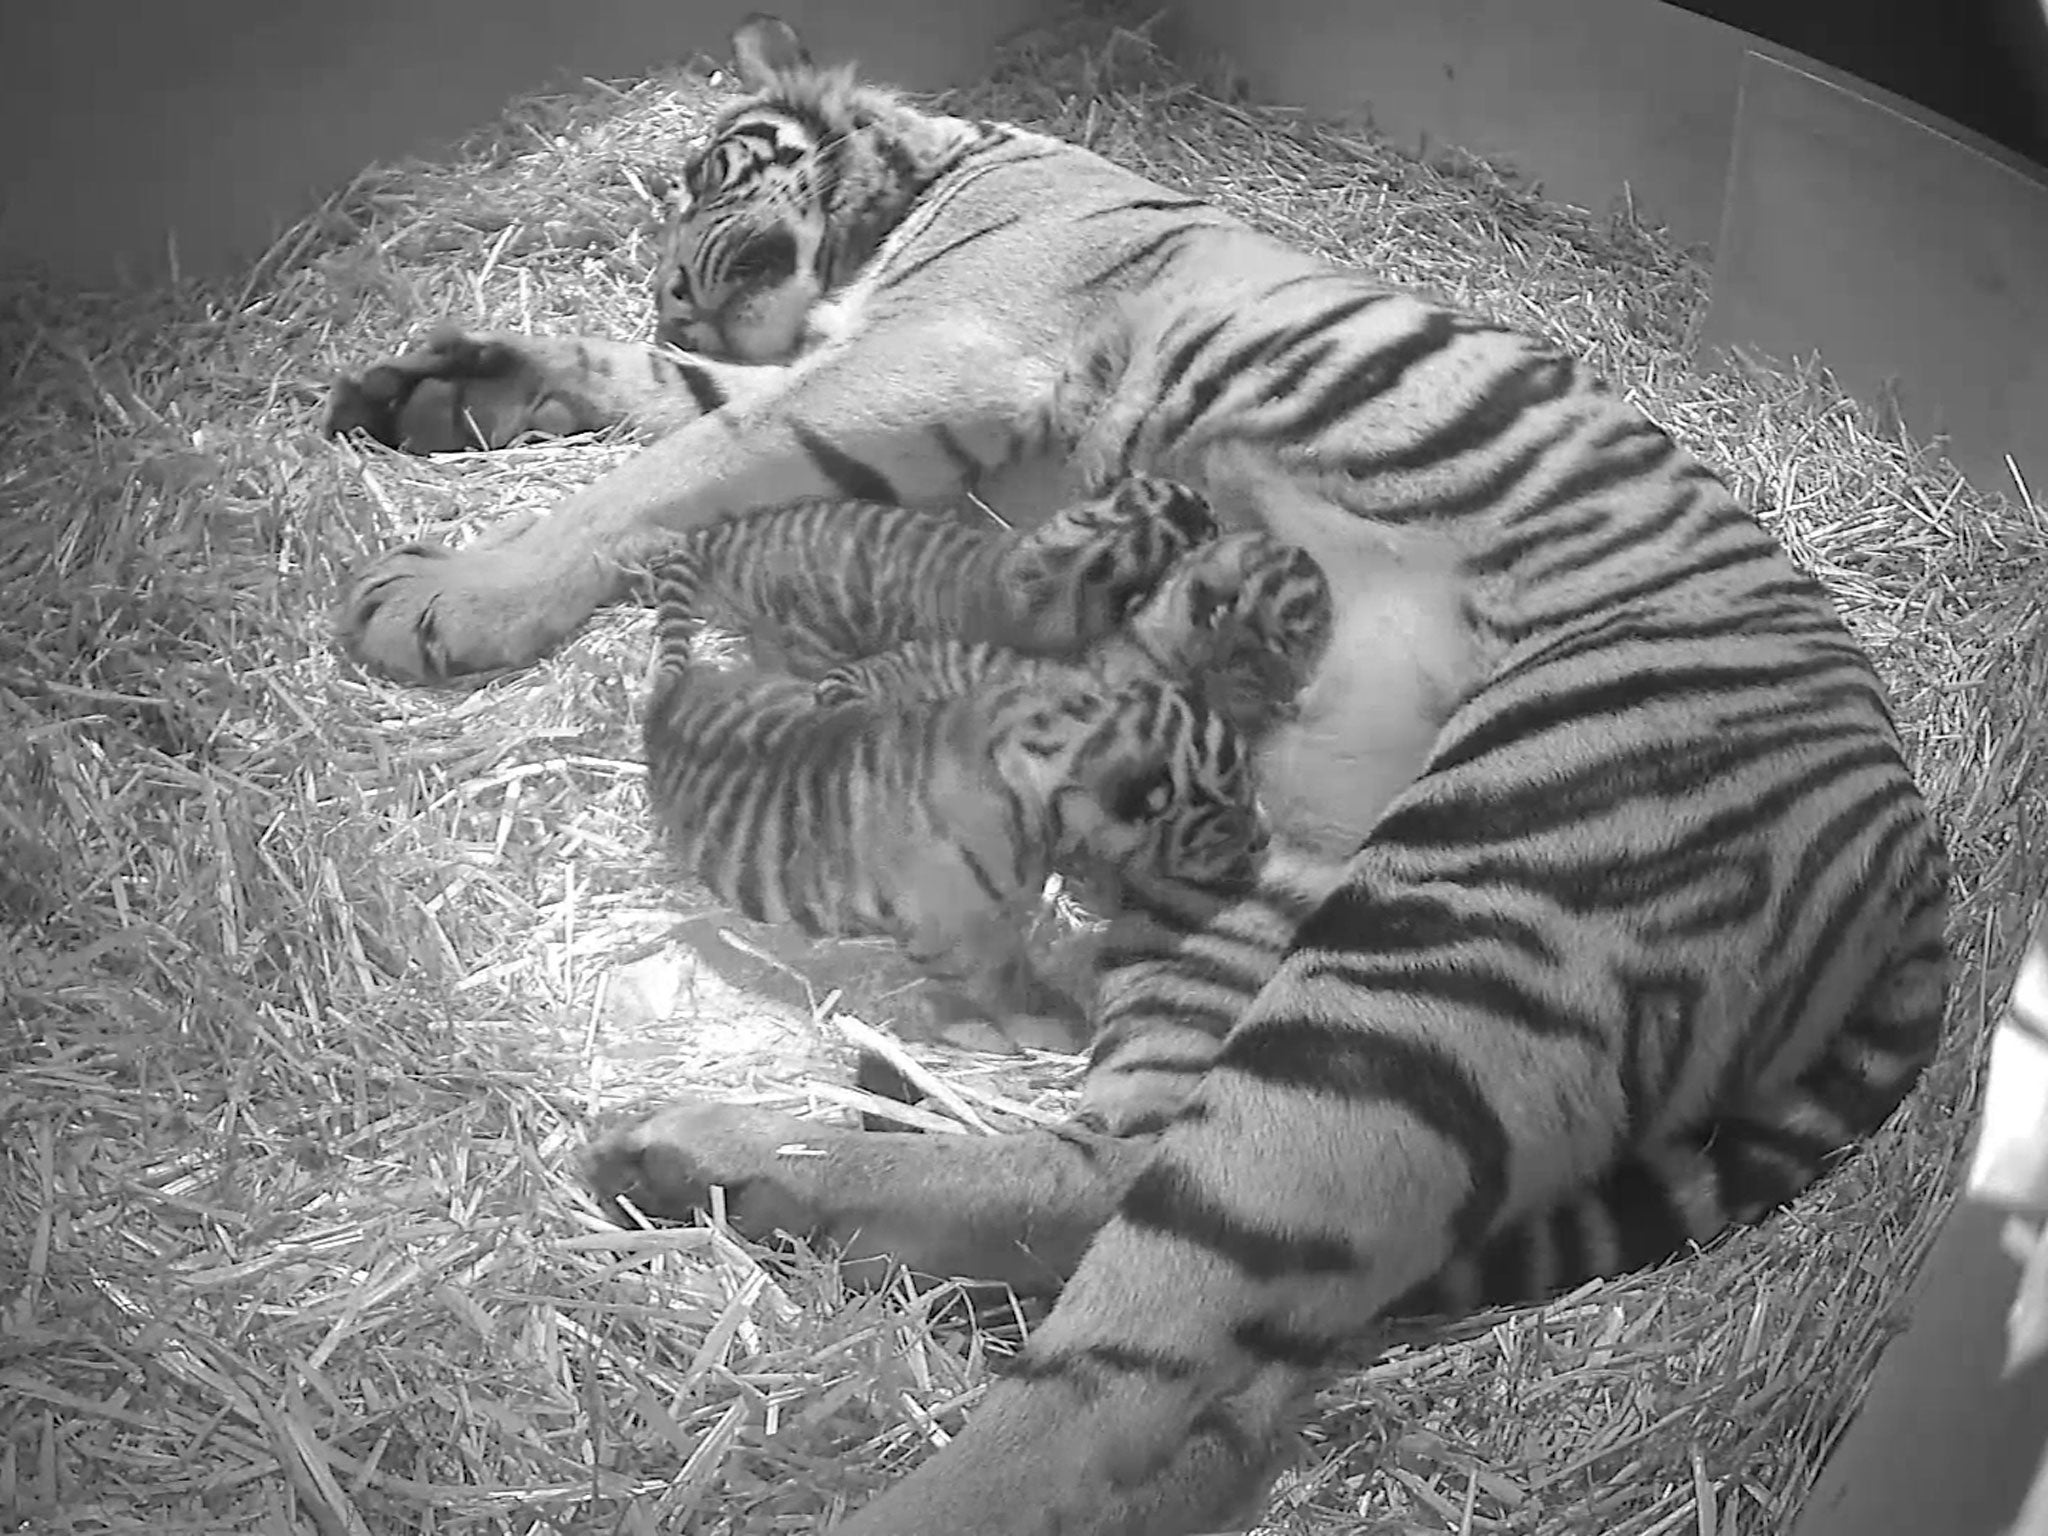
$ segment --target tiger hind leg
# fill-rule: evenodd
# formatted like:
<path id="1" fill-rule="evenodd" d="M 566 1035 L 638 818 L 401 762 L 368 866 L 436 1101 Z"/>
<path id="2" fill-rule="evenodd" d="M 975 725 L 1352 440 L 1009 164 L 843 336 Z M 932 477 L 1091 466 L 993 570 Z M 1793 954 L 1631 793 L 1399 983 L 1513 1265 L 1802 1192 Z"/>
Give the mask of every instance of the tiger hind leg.
<path id="1" fill-rule="evenodd" d="M 1801 1071 L 1780 1088 L 1747 1094 L 1727 1111 L 1654 1145 L 1628 1150 L 1602 1179 L 1581 1193 L 1496 1232 L 1474 1253 L 1459 1258 L 1393 1308 L 1399 1315 L 1460 1315 L 1487 1305 L 1524 1305 L 1606 1276 L 1633 1272 L 1681 1255 L 1737 1225 L 1752 1224 L 1788 1204 L 1880 1128 L 1904 1100 L 1939 1047 L 1951 969 L 1943 937 L 1947 902 L 1933 895 L 1909 918 L 1894 959 Z"/>
<path id="2" fill-rule="evenodd" d="M 1264 1519 L 1271 1485 L 1296 1445 L 1291 1432 L 1309 1401 L 1308 1388 L 1316 1372 L 1277 1364 L 1257 1370 L 1243 1384 L 1205 1404 L 1188 1419 L 1170 1456 L 1155 1465 L 1126 1467 L 1101 1490 L 1082 1527 L 1061 1525 L 1059 1531 L 1080 1530 L 1105 1536 L 1207 1536 L 1249 1531 Z M 843 1536 L 849 1527 L 838 1527 L 833 1536 Z"/>
<path id="3" fill-rule="evenodd" d="M 1056 1294 L 1143 1163 L 1148 1142 L 1095 1135 L 1074 1126 L 990 1136 L 874 1132 L 824 1125 L 753 1107 L 703 1102 L 681 1104 L 596 1137 L 579 1157 L 579 1171 L 600 1202 L 616 1210 L 622 1198 L 649 1215 L 682 1220 L 708 1209 L 713 1185 L 725 1189 L 728 1220 L 742 1236 L 761 1241 L 781 1232 L 829 1247 L 854 1268 L 855 1278 L 878 1277 L 899 1266 L 918 1274 L 1007 1284 L 1023 1296 Z"/>
<path id="4" fill-rule="evenodd" d="M 1109 1529 L 1150 1532 L 1232 1532 L 1250 1529 L 1264 1517 L 1271 1482 L 1287 1459 L 1289 1430 L 1306 1405 L 1313 1372 L 1278 1364 L 1258 1371 L 1241 1387 L 1217 1399 L 1194 1417 L 1173 1457 L 1154 1473 L 1114 1489 L 1104 1520 Z"/>
<path id="5" fill-rule="evenodd" d="M 974 1529 L 992 1536 L 1160 1536 L 1215 1529 L 1242 1488 L 1223 1478 L 1208 1490 L 1215 1504 L 1184 1503 L 1155 1519 L 1132 1492 L 1162 1487 L 1268 1371 L 1289 1373 L 1296 1384 L 1370 1338 L 1382 1313 L 1484 1231 L 1512 1191 L 1509 1170 L 1527 1171 L 1531 1187 L 1572 1188 L 1592 1139 L 1570 1146 L 1560 1126 L 1616 1123 L 1624 1109 L 1619 1085 L 1595 1053 L 1559 1053 L 1541 1101 L 1529 1099 L 1524 1054 L 1499 1050 L 1493 1016 L 1464 1020 L 1389 996 L 1362 1016 L 1355 983 L 1306 947 L 1291 955 L 1233 1031 L 1184 1110 L 1161 1135 L 1015 1368 L 990 1392 L 962 1435 L 855 1515 L 836 1536 Z M 1245 1478 L 1260 1457 L 1238 1456 Z M 1513 1121 L 1494 1108 L 1518 1105 Z"/>
<path id="6" fill-rule="evenodd" d="M 645 436 L 659 435 L 726 405 L 764 394 L 785 376 L 783 367 L 735 365 L 695 358 L 647 343 L 465 331 L 445 326 L 433 331 L 421 345 L 334 382 L 321 427 L 331 437 L 359 430 L 388 446 L 419 454 L 503 448 L 532 436 L 551 437 L 623 427 Z"/>

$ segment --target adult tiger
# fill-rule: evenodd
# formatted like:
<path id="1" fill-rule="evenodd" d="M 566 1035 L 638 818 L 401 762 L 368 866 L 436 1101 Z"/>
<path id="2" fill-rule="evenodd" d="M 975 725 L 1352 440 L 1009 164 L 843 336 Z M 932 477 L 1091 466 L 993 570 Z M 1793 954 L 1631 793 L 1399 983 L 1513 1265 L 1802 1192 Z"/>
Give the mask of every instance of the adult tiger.
<path id="1" fill-rule="evenodd" d="M 657 284 L 663 339 L 700 352 L 450 335 L 338 388 L 329 421 L 422 446 L 468 422 L 489 442 L 538 423 L 683 425 L 645 454 L 515 537 L 458 555 L 414 545 L 384 557 L 351 595 L 343 632 L 357 656 L 413 679 L 531 659 L 621 592 L 612 571 L 652 532 L 823 493 L 928 501 L 1035 456 L 1069 457 L 1089 484 L 1157 472 L 1205 489 L 1223 519 L 1308 549 L 1330 582 L 1334 633 L 1300 708 L 1259 753 L 1268 811 L 1310 874 L 1274 884 L 1193 938 L 1132 948 L 1116 977 L 1139 1003 L 1095 1070 L 1150 1082 L 1115 1137 L 1083 1125 L 998 1139 L 863 1135 L 725 1107 L 676 1110 L 597 1146 L 598 1175 L 675 1206 L 722 1182 L 742 1226 L 793 1225 L 930 1269 L 1064 1285 L 1058 1306 L 958 1439 L 851 1519 L 851 1536 L 1213 1529 L 1262 1485 L 1274 1427 L 1308 1371 L 1436 1276 L 1553 1283 L 1676 1250 L 1781 1201 L 1890 1112 L 1936 1048 L 1946 986 L 1946 863 L 1871 668 L 1826 601 L 1703 464 L 1551 346 L 1315 259 L 1075 147 L 1008 127 L 936 117 L 811 64 L 786 26 L 756 17 L 734 39 L 752 99 L 727 111 L 684 177 L 689 197 Z"/>

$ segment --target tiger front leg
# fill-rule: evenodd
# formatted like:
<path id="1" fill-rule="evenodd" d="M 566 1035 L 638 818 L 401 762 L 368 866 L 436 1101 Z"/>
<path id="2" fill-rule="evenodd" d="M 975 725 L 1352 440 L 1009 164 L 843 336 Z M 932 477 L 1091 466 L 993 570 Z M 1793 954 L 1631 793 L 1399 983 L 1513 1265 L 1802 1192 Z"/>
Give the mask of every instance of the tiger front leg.
<path id="1" fill-rule="evenodd" d="M 337 634 L 348 652 L 368 667 L 405 681 L 423 683 L 533 662 L 580 627 L 598 607 L 625 598 L 632 569 L 656 540 L 743 511 L 828 495 L 917 503 L 957 496 L 981 474 L 1024 459 L 1040 447 L 1051 378 L 999 338 L 963 344 L 958 327 L 938 321 L 912 335 L 853 339 L 793 367 L 737 371 L 763 384 L 690 421 L 509 539 L 460 551 L 412 543 L 379 557 L 358 577 L 343 604 Z"/>
<path id="2" fill-rule="evenodd" d="M 743 1236 L 760 1241 L 782 1231 L 824 1245 L 852 1264 L 1006 1284 L 1025 1296 L 1057 1292 L 1144 1159 L 1144 1143 L 1097 1136 L 1075 1128 L 986 1136 L 870 1132 L 826 1125 L 759 1108 L 710 1103 L 681 1104 L 595 1139 L 581 1154 L 580 1172 L 602 1202 L 625 1198 L 647 1214 L 682 1220 L 708 1209 L 713 1185 L 725 1188 L 728 1219 Z"/>
<path id="3" fill-rule="evenodd" d="M 359 430 L 387 446 L 418 454 L 503 448 L 533 436 L 554 437 L 621 428 L 652 438 L 673 430 L 733 400 L 757 397 L 783 375 L 782 367 L 720 363 L 646 343 L 583 337 L 534 337 L 513 333 L 475 332 L 444 326 L 432 332 L 422 345 L 334 382 L 321 427 L 331 437 Z"/>

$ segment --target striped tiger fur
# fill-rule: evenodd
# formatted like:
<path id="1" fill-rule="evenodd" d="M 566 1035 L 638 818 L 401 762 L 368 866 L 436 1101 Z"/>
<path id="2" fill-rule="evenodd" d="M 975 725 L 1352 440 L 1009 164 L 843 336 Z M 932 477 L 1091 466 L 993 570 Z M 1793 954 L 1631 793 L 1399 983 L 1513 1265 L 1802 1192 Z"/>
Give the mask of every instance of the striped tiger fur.
<path id="1" fill-rule="evenodd" d="M 830 498 L 744 514 L 674 540 L 662 550 L 664 602 L 748 633 L 758 664 L 806 677 L 913 640 L 945 638 L 1048 657 L 1075 657 L 1120 626 L 1181 556 L 1218 535 L 1207 501 L 1184 486 L 1135 475 L 1103 495 L 1063 508 L 1034 529 L 1014 533 L 989 517 Z"/>
<path id="2" fill-rule="evenodd" d="M 947 638 L 911 641 L 832 669 L 817 680 L 814 697 L 820 706 L 835 707 L 858 701 L 934 701 L 982 691 L 1025 676 L 1058 678 L 1082 666 L 1111 690 L 1148 677 L 1175 684 L 1214 710 L 1248 743 L 1259 742 L 1285 720 L 1326 644 L 1330 622 L 1327 583 L 1306 553 L 1257 533 L 1238 533 L 1210 542 L 1181 555 L 1127 622 L 1068 662 L 1031 656 L 986 643 Z M 1219 911 L 1208 887 L 1184 882 L 1154 882 L 1142 900 L 1118 899 L 1118 890 L 1130 891 L 1134 875 L 1112 871 L 1108 889 L 1097 889 L 1084 871 L 1074 867 L 1067 890 L 1087 907 L 1121 913 L 1114 934 L 1138 926 L 1149 936 L 1196 931 Z"/>
<path id="3" fill-rule="evenodd" d="M 1947 982 L 1945 857 L 1870 664 L 1828 604 L 1713 472 L 1556 346 L 1314 257 L 1077 147 L 1007 126 L 936 116 L 810 61 L 787 26 L 755 17 L 734 38 L 749 98 L 727 110 L 696 157 L 658 288 L 663 339 L 699 353 L 598 349 L 579 371 L 513 338 L 470 339 L 517 355 L 484 378 L 410 354 L 337 388 L 330 422 L 395 434 L 422 387 L 508 400 L 507 377 L 615 423 L 679 427 L 634 462 L 513 538 L 473 553 L 399 549 L 362 575 L 343 618 L 345 639 L 366 663 L 418 680 L 532 659 L 625 589 L 610 567 L 656 530 L 696 527 L 736 508 L 834 493 L 922 503 L 973 484 L 1027 521 L 999 492 L 1051 464 L 1097 487 L 1142 471 L 1202 489 L 1227 528 L 1258 529 L 1307 551 L 1327 578 L 1334 621 L 1315 676 L 1255 758 L 1275 873 L 1197 932 L 1131 933 L 1107 982 L 1089 1120 L 1003 1138 L 865 1134 L 732 1106 L 680 1107 L 597 1140 L 587 1162 L 595 1183 L 680 1214 L 721 1183 L 740 1229 L 796 1228 L 861 1255 L 1061 1292 L 1013 1375 L 992 1387 L 962 1434 L 848 1520 L 842 1535 L 1167 1533 L 1215 1529 L 1259 1493 L 1283 1414 L 1335 1348 L 1434 1294 L 1513 1296 L 1678 1252 L 1784 1199 L 1885 1119 L 1937 1047 Z"/>
<path id="4" fill-rule="evenodd" d="M 1097 629 L 1090 644 L 1065 652 L 1067 663 L 1084 665 L 1111 684 L 1137 676 L 1160 676 L 1196 691 L 1249 740 L 1260 740 L 1286 720 L 1327 644 L 1331 621 L 1327 581 L 1307 553 L 1257 532 L 1241 532 L 1210 540 L 1184 552 L 1158 578 L 1152 592 L 1114 629 Z M 892 647 L 827 670 L 817 679 L 817 701 L 836 705 L 857 697 L 928 698 L 969 691 L 1015 671 L 1026 659 L 998 645 L 960 639 L 950 630 L 935 641 Z"/>
<path id="5" fill-rule="evenodd" d="M 1034 968 L 1025 942 L 1033 909 L 1055 869 L 1072 871 L 1115 901 L 1143 902 L 1180 889 L 1206 907 L 1250 888 L 1263 841 L 1251 793 L 1249 753 L 1233 728 L 1181 689 L 1149 677 L 1106 688 L 1089 672 L 1042 661 L 988 675 L 973 693 L 916 701 L 858 700 L 822 708 L 809 681 L 699 659 L 698 550 L 671 565 L 658 559 L 650 566 L 659 637 L 643 731 L 651 807 L 676 860 L 752 920 L 794 924 L 813 936 L 888 936 L 955 1001 L 1018 1044 L 1070 1051 L 1081 1043 L 1082 1009 Z"/>
<path id="6" fill-rule="evenodd" d="M 814 700 L 822 707 L 835 707 L 862 700 L 889 701 L 938 700 L 977 692 L 1008 679 L 1041 671 L 1054 674 L 1069 672 L 1075 664 L 1024 655 L 992 644 L 945 638 L 904 643 L 828 670 L 814 682 Z"/>

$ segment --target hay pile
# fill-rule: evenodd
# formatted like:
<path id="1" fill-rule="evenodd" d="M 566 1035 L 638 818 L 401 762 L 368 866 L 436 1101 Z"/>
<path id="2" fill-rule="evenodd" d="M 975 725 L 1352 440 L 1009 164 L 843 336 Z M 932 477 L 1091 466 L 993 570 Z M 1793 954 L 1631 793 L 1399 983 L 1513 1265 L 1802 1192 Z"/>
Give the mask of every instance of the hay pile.
<path id="1" fill-rule="evenodd" d="M 639 333 L 649 235 L 631 176 L 675 157 L 717 102 L 715 86 L 683 75 L 524 103 L 453 162 L 369 175 L 236 284 L 104 301 L 19 285 L 6 294 L 0 601 L 0 1512 L 48 1532 L 809 1531 L 943 1440 L 979 1391 L 986 1338 L 933 1322 L 935 1301 L 846 1296 L 823 1265 L 773 1272 L 715 1228 L 627 1234 L 599 1222 L 561 1171 L 594 1111 L 680 1088 L 828 1109 L 848 1058 L 834 1012 L 890 1022 L 905 975 L 870 951 L 814 949 L 746 927 L 663 881 L 648 852 L 632 732 L 646 621 L 617 614 L 536 670 L 464 696 L 408 692 L 357 676 L 328 650 L 325 615 L 349 567 L 378 547 L 550 502 L 632 450 L 573 443 L 425 463 L 311 437 L 325 380 L 441 316 L 537 330 Z M 1275 1531 L 1779 1532 L 1863 1376 L 1941 1207 L 1970 1103 L 1975 1031 L 2010 971 L 2040 879 L 2043 523 L 2037 514 L 1975 493 L 1871 423 L 1818 373 L 1690 372 L 1680 357 L 1705 293 L 1701 268 L 1648 229 L 1547 204 L 1479 164 L 1418 165 L 1363 134 L 1208 98 L 1132 42 L 1040 37 L 955 109 L 1013 117 L 1081 140 L 1297 238 L 1554 334 L 1589 352 L 1663 423 L 1729 471 L 1838 595 L 1887 672 L 1960 867 L 1964 977 L 1956 1042 L 1901 1125 L 1796 1211 L 1693 1262 L 1414 1344 L 1332 1387 L 1272 1517 Z M 979 1062 L 932 1052 L 923 1059 L 990 1128 L 1056 1112 L 1067 1064 Z"/>

